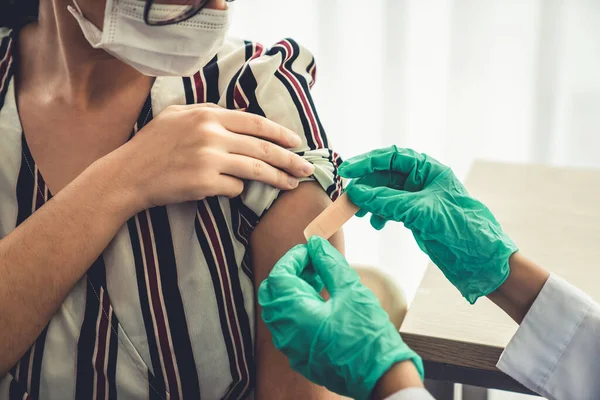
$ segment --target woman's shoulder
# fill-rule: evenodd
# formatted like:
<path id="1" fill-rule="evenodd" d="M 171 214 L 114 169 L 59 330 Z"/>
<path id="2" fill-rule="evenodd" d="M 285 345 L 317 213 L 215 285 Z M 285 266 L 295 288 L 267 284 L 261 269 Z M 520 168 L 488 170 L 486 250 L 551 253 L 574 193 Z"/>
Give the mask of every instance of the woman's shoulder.
<path id="1" fill-rule="evenodd" d="M 284 73 L 291 71 L 306 75 L 305 79 L 309 81 L 311 87 L 313 82 L 315 61 L 312 53 L 293 39 L 287 38 L 266 46 L 259 42 L 241 39 L 233 37 L 228 37 L 219 51 L 212 61 L 204 67 L 204 72 L 219 70 L 219 80 L 236 81 L 250 75 L 256 80 L 257 84 L 268 81 L 279 72 Z"/>
<path id="2" fill-rule="evenodd" d="M 233 62 L 244 63 L 262 57 L 271 57 L 282 53 L 285 58 L 300 56 L 312 58 L 312 53 L 292 38 L 286 38 L 274 43 L 270 43 L 266 46 L 262 43 L 256 41 L 246 40 L 234 37 L 227 37 L 223 45 L 219 51 L 215 59 L 223 60 L 232 59 Z"/>

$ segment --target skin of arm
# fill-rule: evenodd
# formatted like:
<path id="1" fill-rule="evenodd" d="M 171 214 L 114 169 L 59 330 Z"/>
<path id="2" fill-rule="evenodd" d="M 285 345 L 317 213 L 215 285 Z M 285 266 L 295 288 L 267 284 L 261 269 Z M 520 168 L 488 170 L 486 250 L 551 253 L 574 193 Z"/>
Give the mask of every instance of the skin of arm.
<path id="1" fill-rule="evenodd" d="M 505 282 L 496 290 L 487 296 L 492 301 L 504 311 L 508 315 L 519 324 L 522 322 L 550 275 L 548 271 L 537 265 L 528 259 L 519 252 L 515 252 L 509 259 L 510 271 L 509 275 Z"/>
<path id="2" fill-rule="evenodd" d="M 119 179 L 118 164 L 105 159 L 95 163 L 23 223 L 0 241 L 0 331 L 0 377 L 4 375 L 25 352 L 34 341 L 62 303 L 64 299 L 125 222 L 141 208 L 133 192 Z"/>
<path id="3" fill-rule="evenodd" d="M 268 275 L 275 263 L 291 248 L 297 244 L 306 242 L 303 235 L 304 228 L 322 211 L 332 202 L 316 182 L 301 183 L 296 190 L 282 194 L 261 220 L 251 237 L 251 248 L 254 271 L 255 290 Z M 308 381 L 298 373 L 292 370 L 288 359 L 275 348 L 269 331 L 261 317 L 261 307 L 256 303 L 256 354 L 257 374 L 255 395 L 257 399 L 331 399 L 340 397 Z M 330 242 L 343 254 L 344 248 L 343 235 L 341 231 L 330 238 Z"/>

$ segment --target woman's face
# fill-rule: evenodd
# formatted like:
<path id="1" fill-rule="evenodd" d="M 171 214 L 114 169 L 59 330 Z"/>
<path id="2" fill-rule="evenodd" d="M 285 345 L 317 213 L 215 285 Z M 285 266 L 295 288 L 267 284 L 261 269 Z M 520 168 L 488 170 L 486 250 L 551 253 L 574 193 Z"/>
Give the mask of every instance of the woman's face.
<path id="1" fill-rule="evenodd" d="M 104 12 L 106 4 L 106 0 L 76 0 L 78 5 L 79 5 L 84 16 L 100 29 L 102 29 L 104 18 Z M 227 8 L 225 0 L 209 0 L 209 1 L 205 8 L 216 9 L 225 9 Z M 176 5 L 181 4 L 185 5 L 190 3 L 190 0 L 155 0 L 155 4 L 171 4 Z M 141 3 L 145 3 L 145 0 L 136 0 Z"/>

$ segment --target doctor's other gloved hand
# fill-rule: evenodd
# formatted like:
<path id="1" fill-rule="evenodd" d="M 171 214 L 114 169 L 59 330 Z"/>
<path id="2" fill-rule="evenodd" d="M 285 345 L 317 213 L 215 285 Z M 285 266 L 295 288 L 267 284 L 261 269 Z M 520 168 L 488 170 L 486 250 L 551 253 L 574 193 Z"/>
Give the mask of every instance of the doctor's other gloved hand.
<path id="1" fill-rule="evenodd" d="M 449 167 L 424 154 L 392 146 L 355 157 L 342 164 L 339 170 L 341 176 L 354 179 L 346 190 L 351 201 L 361 208 L 358 215 L 363 216 L 368 212 L 372 213 L 371 223 L 374 228 L 381 230 L 388 220 L 402 222 L 412 232 L 419 246 L 441 270 L 447 278 L 471 304 L 480 297 L 488 295 L 499 287 L 509 275 L 509 257 L 519 249 L 504 232 L 491 211 L 482 203 L 471 196 Z"/>
<path id="2" fill-rule="evenodd" d="M 367 399 L 382 376 L 395 364 L 403 361 L 412 360 L 422 378 L 423 366 L 421 358 L 407 346 L 372 292 L 360 283 L 358 274 L 349 266 L 345 258 L 327 240 L 313 236 L 306 245 L 299 245 L 290 250 L 275 266 L 269 276 L 261 285 L 258 292 L 258 300 L 262 308 L 262 317 L 272 334 L 275 346 L 289 358 L 292 368 L 310 380 L 339 394 L 359 399 Z M 331 296 L 327 302 L 319 295 L 320 287 L 314 287 L 303 278 L 310 274 L 306 272 L 313 273 L 320 277 Z M 310 282 L 319 282 L 312 278 Z"/>

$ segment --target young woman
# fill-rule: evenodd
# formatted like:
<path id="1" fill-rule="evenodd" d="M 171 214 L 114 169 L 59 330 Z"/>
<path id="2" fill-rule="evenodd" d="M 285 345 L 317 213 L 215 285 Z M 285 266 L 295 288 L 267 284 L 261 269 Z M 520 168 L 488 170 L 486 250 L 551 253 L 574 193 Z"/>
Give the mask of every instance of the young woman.
<path id="1" fill-rule="evenodd" d="M 291 370 L 285 357 L 274 348 L 269 331 L 256 315 L 254 291 L 281 255 L 302 239 L 301 231 L 340 191 L 337 156 L 331 149 L 308 90 L 314 82 L 315 66 L 311 54 L 289 39 L 267 49 L 256 43 L 225 38 L 230 14 L 224 0 L 40 0 L 0 1 L 0 47 L 0 325 L 0 398 L 80 399 L 95 398 L 215 399 L 248 397 L 254 390 L 256 398 L 328 398 L 332 395 Z M 335 236 L 333 243 L 341 249 L 344 240 Z"/>

